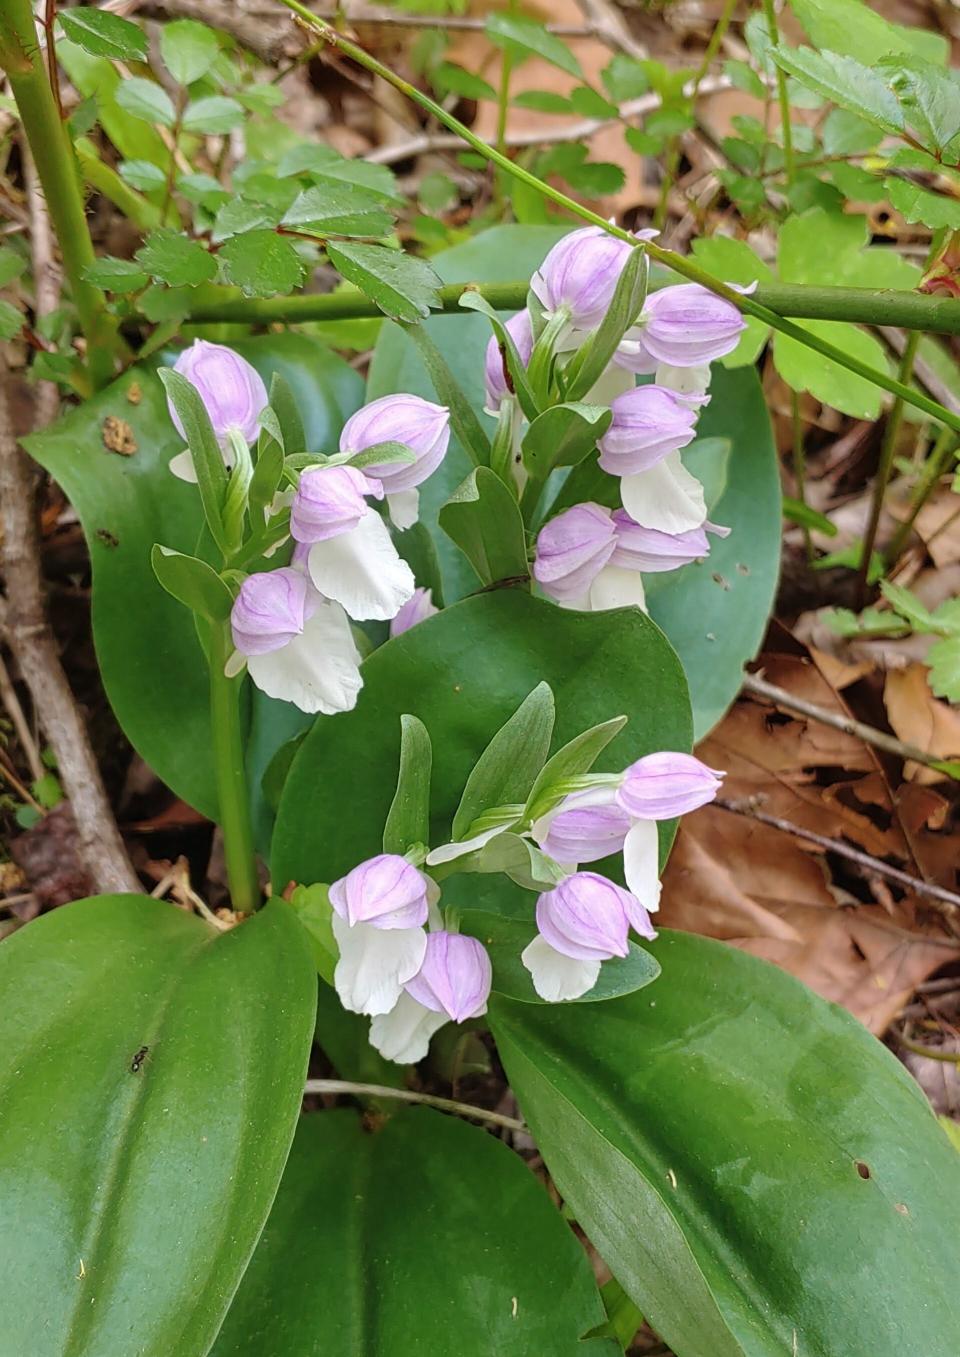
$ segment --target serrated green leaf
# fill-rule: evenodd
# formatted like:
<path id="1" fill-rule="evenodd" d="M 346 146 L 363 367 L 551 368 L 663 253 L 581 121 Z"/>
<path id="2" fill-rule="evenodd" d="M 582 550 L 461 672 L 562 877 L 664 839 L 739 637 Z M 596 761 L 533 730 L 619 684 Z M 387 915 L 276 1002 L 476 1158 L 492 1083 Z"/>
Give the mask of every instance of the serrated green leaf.
<path id="1" fill-rule="evenodd" d="M 496 45 L 511 51 L 517 59 L 538 56 L 576 78 L 582 78 L 582 70 L 579 62 L 563 40 L 547 31 L 544 25 L 534 20 L 516 14 L 494 13 L 487 17 L 485 29 L 488 38 Z"/>
<path id="2" fill-rule="evenodd" d="M 148 235 L 143 246 L 135 253 L 135 258 L 152 277 L 173 287 L 192 287 L 212 279 L 217 271 L 216 259 L 200 243 L 171 228 L 159 228 Z"/>
<path id="3" fill-rule="evenodd" d="M 240 287 L 247 297 L 265 297 L 293 292 L 301 285 L 304 273 L 304 265 L 291 242 L 270 229 L 256 229 L 234 236 L 223 245 L 219 253 L 221 273 L 224 281 Z"/>
<path id="4" fill-rule="evenodd" d="M 84 269 L 84 278 L 90 283 L 107 291 L 122 293 L 135 291 L 146 286 L 149 281 L 149 274 L 134 261 L 115 258 L 108 256 L 99 258 Z"/>
<path id="5" fill-rule="evenodd" d="M 301 192 L 283 217 L 284 225 L 308 230 L 319 236 L 330 234 L 343 235 L 384 236 L 392 230 L 393 214 L 385 208 L 382 196 L 357 186 L 332 182 L 320 187 L 313 187 Z"/>
<path id="6" fill-rule="evenodd" d="M 452 841 L 464 839 L 473 823 L 484 811 L 494 807 L 514 804 L 523 805 L 548 756 L 556 716 L 554 697 L 550 685 L 543 681 L 534 688 L 492 738 L 468 776 L 452 824 Z"/>
<path id="7" fill-rule="evenodd" d="M 523 521 L 515 495 L 489 467 L 481 466 L 474 469 L 438 512 L 439 525 L 469 560 L 483 585 L 488 585 L 500 580 L 526 577 L 528 569 Z"/>
<path id="8" fill-rule="evenodd" d="M 276 172 L 280 177 L 307 175 L 318 184 L 342 183 L 354 185 L 399 203 L 403 201 L 403 197 L 398 191 L 395 175 L 387 166 L 376 165 L 362 159 L 347 159 L 329 147 L 309 142 L 292 148 L 281 157 Z"/>
<path id="9" fill-rule="evenodd" d="M 532 90 L 521 92 L 512 98 L 511 103 L 516 107 L 529 109 L 550 114 L 569 115 L 573 110 L 571 102 L 567 97 L 550 91 L 543 91 Z"/>
<path id="10" fill-rule="evenodd" d="M 823 122 L 820 132 L 824 155 L 851 155 L 868 151 L 876 147 L 880 139 L 875 127 L 861 118 L 845 109 L 836 108 L 831 111 Z"/>
<path id="11" fill-rule="evenodd" d="M 650 80 L 642 64 L 637 60 L 623 53 L 616 53 L 610 62 L 601 72 L 601 79 L 610 97 L 616 104 L 637 98 L 647 93 L 650 88 Z"/>
<path id="12" fill-rule="evenodd" d="M 401 727 L 400 760 L 396 791 L 384 825 L 383 838 L 383 852 L 403 855 L 416 844 L 430 845 L 430 798 L 432 759 L 432 746 L 428 730 L 417 717 L 404 713 L 400 718 Z"/>
<path id="13" fill-rule="evenodd" d="M 233 236 L 265 226 L 272 228 L 278 224 L 282 215 L 282 210 L 267 203 L 251 201 L 245 198 L 232 198 L 226 202 L 217 210 L 210 239 L 215 243 L 220 243 Z"/>
<path id="14" fill-rule="evenodd" d="M 171 288 L 161 284 L 153 284 L 138 298 L 138 308 L 145 318 L 155 324 L 162 324 L 181 320 L 188 314 L 193 298 L 192 288 L 187 287 Z"/>
<path id="15" fill-rule="evenodd" d="M 132 116 L 146 122 L 171 127 L 175 120 L 175 112 L 172 102 L 162 87 L 153 81 L 137 77 L 132 77 L 118 84 L 115 95 L 117 105 Z"/>
<path id="16" fill-rule="evenodd" d="M 775 366 L 781 377 L 797 391 L 808 391 L 818 400 L 856 418 L 877 419 L 884 403 L 881 390 L 872 383 L 786 335 L 777 333 L 773 346 Z M 843 350 L 848 356 L 881 371 L 889 371 L 890 365 L 886 350 L 873 336 L 854 326 L 829 321 L 796 321 L 800 327 Z"/>
<path id="17" fill-rule="evenodd" d="M 0 340 L 10 340 L 19 334 L 25 322 L 25 317 L 15 306 L 5 300 L 0 299 Z"/>
<path id="18" fill-rule="evenodd" d="M 960 132 L 960 84 L 953 77 L 953 73 L 945 71 L 929 62 L 914 57 L 910 59 L 888 59 L 879 63 L 879 69 L 886 74 L 902 107 L 906 109 L 909 122 L 926 148 L 941 155 L 944 149 Z"/>
<path id="19" fill-rule="evenodd" d="M 882 75 L 850 57 L 830 52 L 817 53 L 807 48 L 787 49 L 778 46 L 773 54 L 778 65 L 825 98 L 873 123 L 889 134 L 901 136 L 905 129 L 905 119 L 898 101 Z"/>
<path id="20" fill-rule="evenodd" d="M 215 94 L 189 103 L 183 115 L 183 126 L 185 131 L 211 135 L 220 135 L 228 133 L 241 125 L 245 116 L 243 108 L 235 99 Z"/>
<path id="21" fill-rule="evenodd" d="M 882 580 L 880 585 L 882 594 L 900 616 L 907 620 L 914 629 L 922 633 L 942 634 L 943 629 L 934 616 L 909 589 L 887 580 Z"/>
<path id="22" fill-rule="evenodd" d="M 849 56 L 870 65 L 891 54 L 929 56 L 929 44 L 932 34 L 921 34 L 920 29 L 896 25 L 889 22 L 862 0 L 790 0 L 790 6 L 812 43 L 823 51 Z"/>
<path id="23" fill-rule="evenodd" d="M 121 163 L 118 167 L 118 171 L 122 179 L 136 189 L 143 192 L 149 192 L 163 189 L 166 182 L 166 175 L 162 168 L 152 162 L 139 160 L 129 160 Z"/>
<path id="24" fill-rule="evenodd" d="M 431 81 L 435 89 L 442 94 L 453 93 L 465 98 L 476 100 L 496 100 L 497 92 L 488 82 L 477 75 L 452 62 L 444 61 L 432 69 Z"/>
<path id="25" fill-rule="evenodd" d="M 89 54 L 114 60 L 147 61 L 147 37 L 139 26 L 104 9 L 83 6 L 69 9 L 60 9 L 56 16 L 66 37 Z"/>
<path id="26" fill-rule="evenodd" d="M 161 55 L 165 65 L 177 83 L 186 86 L 199 79 L 207 73 L 219 55 L 219 46 L 215 33 L 204 24 L 188 19 L 182 19 L 163 24 L 160 34 Z"/>
<path id="27" fill-rule="evenodd" d="M 410 322 L 417 321 L 428 314 L 431 306 L 439 305 L 438 289 L 440 280 L 429 264 L 411 255 L 375 244 L 344 243 L 328 244 L 327 253 L 331 263 L 346 280 L 353 283 L 387 315 L 395 319 Z"/>
<path id="28" fill-rule="evenodd" d="M 935 192 L 907 180 L 889 175 L 884 182 L 885 191 L 891 204 L 909 222 L 922 224 L 933 230 L 943 228 L 960 229 L 960 199 Z"/>
<path id="29" fill-rule="evenodd" d="M 195 612 L 213 622 L 223 622 L 229 617 L 234 601 L 229 588 L 212 567 L 204 561 L 157 544 L 152 548 L 151 563 L 155 574 L 162 587 L 176 599 Z"/>

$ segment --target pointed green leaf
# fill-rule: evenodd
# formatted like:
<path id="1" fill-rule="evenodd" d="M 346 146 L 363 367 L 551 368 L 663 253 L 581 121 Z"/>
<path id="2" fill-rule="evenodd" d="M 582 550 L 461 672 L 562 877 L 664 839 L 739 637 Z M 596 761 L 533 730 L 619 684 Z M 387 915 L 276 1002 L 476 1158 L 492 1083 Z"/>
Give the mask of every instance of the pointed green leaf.
<path id="1" fill-rule="evenodd" d="M 150 232 L 143 246 L 135 253 L 135 258 L 152 277 L 173 287 L 194 286 L 210 280 L 216 275 L 217 267 L 215 258 L 204 247 L 201 242 L 194 240 L 171 228 L 162 227 Z"/>
<path id="2" fill-rule="evenodd" d="M 164 589 L 186 606 L 212 622 L 223 622 L 229 617 L 234 601 L 229 588 L 212 567 L 202 560 L 158 545 L 154 546 L 151 556 L 153 570 Z"/>
<path id="3" fill-rule="evenodd" d="M 382 195 L 354 185 L 332 182 L 323 186 L 306 189 L 296 199 L 283 217 L 283 225 L 309 231 L 318 236 L 333 235 L 384 236 L 393 228 L 393 213 L 387 209 Z"/>
<path id="4" fill-rule="evenodd" d="M 219 253 L 220 269 L 224 281 L 240 287 L 245 296 L 266 297 L 289 293 L 297 289 L 303 281 L 304 265 L 290 240 L 269 229 L 254 229 L 234 236 L 223 245 Z"/>
<path id="5" fill-rule="evenodd" d="M 500 580 L 522 579 L 527 577 L 528 567 L 523 522 L 516 498 L 495 473 L 485 466 L 474 469 L 439 512 L 439 525 L 470 561 L 483 584 L 488 585 Z"/>
<path id="6" fill-rule="evenodd" d="M 439 305 L 438 289 L 440 281 L 430 265 L 414 256 L 378 245 L 343 242 L 327 245 L 327 253 L 331 263 L 346 280 L 353 283 L 387 315 L 399 320 L 413 322 L 427 315 L 431 306 Z"/>
<path id="7" fill-rule="evenodd" d="M 557 467 L 576 465 L 593 450 L 611 422 L 612 412 L 608 406 L 596 406 L 579 403 L 571 403 L 554 406 L 546 410 L 533 421 L 523 438 L 522 449 L 524 462 L 532 476 L 542 481 Z"/>
<path id="8" fill-rule="evenodd" d="M 893 136 L 901 136 L 906 125 L 903 112 L 888 83 L 881 74 L 851 57 L 829 52 L 817 53 L 807 48 L 787 49 L 778 46 L 772 54 L 780 67 L 825 98 L 869 121 Z"/>
<path id="9" fill-rule="evenodd" d="M 400 761 L 396 792 L 385 822 L 383 834 L 383 852 L 403 855 L 415 844 L 428 845 L 430 836 L 430 796 L 432 761 L 432 746 L 428 730 L 417 717 L 404 713 L 400 719 L 401 728 Z"/>
<path id="10" fill-rule="evenodd" d="M 116 60 L 147 61 L 147 41 L 145 33 L 138 25 L 100 8 L 80 6 L 58 12 L 56 17 L 66 37 L 89 54 Z"/>
<path id="11" fill-rule="evenodd" d="M 453 841 L 465 838 L 473 822 L 488 808 L 513 804 L 524 804 L 531 788 L 548 755 L 555 719 L 555 701 L 550 685 L 544 682 L 537 685 L 493 737 L 468 776 L 452 825 Z"/>
<path id="12" fill-rule="evenodd" d="M 153 81 L 138 77 L 132 77 L 118 84 L 115 95 L 116 104 L 127 113 L 134 117 L 147 122 L 159 124 L 166 127 L 171 127 L 176 119 L 173 105 L 169 97 L 159 84 Z"/>
<path id="13" fill-rule="evenodd" d="M 160 30 L 160 50 L 163 61 L 174 80 L 179 84 L 186 86 L 206 75 L 217 58 L 219 49 L 216 33 L 204 24 L 190 19 L 183 19 L 164 23 Z"/>
<path id="14" fill-rule="evenodd" d="M 520 14 L 494 13 L 489 15 L 486 22 L 486 33 L 491 42 L 511 52 L 516 57 L 522 58 L 538 56 L 555 66 L 578 78 L 583 78 L 580 64 L 564 40 L 547 31 L 543 24 Z"/>
<path id="15" fill-rule="evenodd" d="M 563 793 L 557 793 L 553 788 L 564 779 L 588 773 L 603 750 L 617 736 L 627 723 L 627 716 L 620 716 L 594 726 L 578 735 L 559 750 L 547 761 L 531 789 L 524 812 L 524 818 L 534 820 L 547 813 L 562 797 Z"/>

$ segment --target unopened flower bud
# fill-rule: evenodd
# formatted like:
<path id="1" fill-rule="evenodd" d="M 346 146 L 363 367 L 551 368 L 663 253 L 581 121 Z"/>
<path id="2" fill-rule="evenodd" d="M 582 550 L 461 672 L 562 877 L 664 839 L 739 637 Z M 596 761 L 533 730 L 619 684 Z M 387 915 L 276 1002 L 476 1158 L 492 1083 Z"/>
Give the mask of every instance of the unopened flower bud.
<path id="1" fill-rule="evenodd" d="M 532 836 L 546 854 L 558 862 L 578 864 L 600 860 L 621 850 L 631 825 L 630 816 L 616 804 L 614 792 L 606 788 L 573 793 L 564 798 L 557 807 L 535 823 L 532 828 Z"/>
<path id="2" fill-rule="evenodd" d="M 695 436 L 696 413 L 673 392 L 655 384 L 632 388 L 614 399 L 611 406 L 612 418 L 610 425 L 599 441 L 600 453 L 599 463 L 604 470 L 617 476 L 628 476 L 650 469 L 670 453 L 688 445 Z"/>
<path id="3" fill-rule="evenodd" d="M 339 445 L 341 453 L 354 455 L 378 444 L 389 442 L 400 443 L 415 455 L 414 462 L 395 462 L 364 467 L 364 474 L 382 486 L 383 491 L 390 495 L 415 488 L 428 478 L 439 466 L 448 448 L 450 434 L 448 409 L 411 394 L 400 393 L 384 396 L 367 404 L 349 418 L 343 428 Z"/>
<path id="4" fill-rule="evenodd" d="M 678 752 L 663 751 L 644 756 L 626 769 L 617 797 L 617 803 L 633 817 L 645 820 L 668 820 L 687 813 L 714 800 L 721 785 L 724 774 L 710 768 L 692 755 Z"/>
<path id="5" fill-rule="evenodd" d="M 431 616 L 437 614 L 439 610 L 432 602 L 432 589 L 418 587 L 411 598 L 402 606 L 390 623 L 389 634 L 391 638 L 400 635 Z"/>
<path id="6" fill-rule="evenodd" d="M 737 307 L 698 284 L 682 284 L 661 289 L 648 297 L 638 322 L 626 335 L 615 358 L 618 363 L 638 373 L 653 372 L 658 364 L 688 367 L 700 366 L 723 356 L 735 348 L 746 325 Z"/>
<path id="7" fill-rule="evenodd" d="M 588 502 L 571 507 L 548 522 L 538 535 L 533 570 L 534 577 L 548 595 L 561 603 L 573 602 L 587 594 L 592 583 L 615 549 L 616 537 L 611 510 L 592 502 Z"/>
<path id="8" fill-rule="evenodd" d="M 383 492 L 378 482 L 369 478 L 355 468 L 344 465 L 327 465 L 308 468 L 302 472 L 291 510 L 290 533 L 297 542 L 311 544 L 335 537 L 354 529 L 370 509 L 364 497 L 371 494 L 382 499 Z"/>
<path id="9" fill-rule="evenodd" d="M 656 573 L 674 570 L 708 556 L 710 548 L 707 538 L 707 531 L 723 537 L 729 535 L 730 529 L 709 523 L 680 533 L 668 533 L 655 529 L 643 527 L 632 520 L 626 510 L 614 510 L 613 517 L 616 533 L 616 547 L 610 561 L 612 565 L 647 573 Z"/>
<path id="10" fill-rule="evenodd" d="M 576 230 L 565 236 L 552 248 L 531 280 L 531 289 L 549 314 L 564 308 L 568 311 L 572 326 L 578 330 L 591 330 L 599 326 L 609 308 L 621 273 L 634 246 L 613 236 L 601 228 L 592 226 Z"/>
<path id="11" fill-rule="evenodd" d="M 485 361 L 486 410 L 495 414 L 499 409 L 501 402 L 512 395 L 512 387 L 508 381 L 507 359 L 500 349 L 497 338 L 494 334 L 487 345 Z M 523 365 L 528 365 L 534 343 L 531 318 L 528 310 L 524 309 L 507 321 L 505 328 L 513 340 Z"/>
<path id="12" fill-rule="evenodd" d="M 244 580 L 231 612 L 231 626 L 234 644 L 239 652 L 246 657 L 266 654 L 284 647 L 296 636 L 302 633 L 310 611 L 312 590 L 305 576 L 294 568 L 287 568 L 251 575 Z"/>
<path id="13" fill-rule="evenodd" d="M 426 951 L 422 967 L 416 976 L 406 984 L 406 992 L 429 1010 L 445 1013 L 453 1022 L 462 1022 L 485 1014 L 492 981 L 492 967 L 487 951 L 478 940 L 470 936 L 439 931 L 428 934 Z"/>
<path id="14" fill-rule="evenodd" d="M 428 916 L 427 882 L 420 872 L 402 857 L 394 854 L 380 854 L 362 863 L 329 887 L 329 900 L 336 914 L 348 924 L 367 923 L 380 930 L 408 929 L 424 925 Z"/>
<path id="15" fill-rule="evenodd" d="M 260 415 L 268 403 L 267 390 L 259 374 L 241 355 L 226 346 L 198 339 L 180 354 L 173 369 L 188 380 L 198 392 L 209 417 L 218 441 L 224 445 L 231 431 L 236 431 L 250 444 L 258 437 Z M 168 396 L 168 406 L 172 422 L 182 437 L 186 436 L 177 412 Z"/>
<path id="16" fill-rule="evenodd" d="M 536 921 L 539 932 L 554 949 L 566 956 L 584 960 L 601 960 L 627 955 L 631 915 L 637 903 L 629 893 L 595 872 L 578 872 L 562 880 L 554 889 L 539 896 L 536 908 Z"/>

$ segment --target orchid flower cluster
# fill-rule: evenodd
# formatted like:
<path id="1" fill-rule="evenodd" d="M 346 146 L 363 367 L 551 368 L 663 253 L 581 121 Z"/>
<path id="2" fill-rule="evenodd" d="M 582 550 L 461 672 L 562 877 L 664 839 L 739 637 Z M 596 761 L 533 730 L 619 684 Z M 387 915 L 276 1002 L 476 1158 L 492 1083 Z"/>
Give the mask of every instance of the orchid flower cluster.
<path id="1" fill-rule="evenodd" d="M 255 685 L 271 697 L 291 702 L 307 713 L 331 714 L 352 709 L 362 686 L 359 651 L 350 622 L 389 621 L 393 635 L 434 611 L 429 591 L 417 589 L 411 567 L 400 557 L 387 525 L 370 501 L 383 501 L 391 521 L 401 531 L 418 521 L 419 486 L 438 468 L 447 451 L 450 434 L 448 409 L 411 394 L 388 395 L 366 405 L 346 420 L 336 455 L 314 456 L 301 451 L 302 428 L 292 434 L 298 451 L 286 456 L 291 433 L 277 411 L 292 408 L 281 385 L 272 409 L 262 378 L 241 355 L 224 346 L 199 340 L 181 354 L 173 368 L 199 398 L 229 477 L 224 512 L 225 562 L 235 593 L 229 617 L 234 651 L 225 668 L 229 677 L 246 669 Z M 184 438 L 190 416 L 183 387 L 167 377 L 169 410 L 175 426 Z M 204 487 L 194 445 L 171 459 L 173 474 Z M 274 553 L 291 542 L 290 563 L 271 568 Z M 248 573 L 241 567 L 251 560 L 263 566 Z"/>
<path id="2" fill-rule="evenodd" d="M 409 805 L 415 784 L 424 802 L 413 820 L 398 829 L 391 809 L 381 853 L 362 862 L 324 890 L 329 930 L 337 953 L 331 979 L 345 1009 L 371 1017 L 369 1041 L 387 1059 L 407 1064 L 424 1058 L 433 1034 L 447 1022 L 460 1023 L 483 1016 L 492 989 L 515 994 L 519 959 L 531 991 L 521 997 L 552 1003 L 581 999 L 595 989 L 603 964 L 641 952 L 629 938 L 655 939 L 652 918 L 660 904 L 658 822 L 673 819 L 712 801 L 723 777 L 689 753 L 652 752 L 614 774 L 581 773 L 625 723 L 620 717 L 579 736 L 536 771 L 525 804 L 484 806 L 458 838 L 465 803 L 477 808 L 477 791 L 497 795 L 488 771 L 522 758 L 520 744 L 547 710 L 552 730 L 553 697 L 548 685 L 540 684 L 493 739 L 467 782 L 451 841 L 432 848 L 409 839 L 429 833 L 429 735 L 416 717 L 403 716 L 404 741 L 414 725 L 427 775 L 413 778 L 409 749 L 401 748 L 401 771 L 394 806 Z M 441 883 L 456 873 L 500 873 L 537 896 L 528 925 L 511 918 L 505 939 L 497 935 L 504 919 L 443 902 Z M 621 854 L 625 887 L 594 870 L 582 868 Z M 641 956 L 643 984 L 651 978 L 649 957 Z M 469 891 L 455 893 L 461 904 Z"/>
<path id="3" fill-rule="evenodd" d="M 521 496 L 532 474 L 525 462 L 523 422 L 553 403 L 564 403 L 571 412 L 593 406 L 607 409 L 596 445 L 599 470 L 615 480 L 601 504 L 592 498 L 570 503 L 541 527 L 537 539 L 532 574 L 544 593 L 564 607 L 591 611 L 645 602 L 642 574 L 676 569 L 709 555 L 708 532 L 726 536 L 729 530 L 709 522 L 703 486 L 681 461 L 681 451 L 695 439 L 698 414 L 709 400 L 710 363 L 735 349 L 745 324 L 736 306 L 696 284 L 668 286 L 647 295 L 644 251 L 596 226 L 572 231 L 551 249 L 532 279 L 527 309 L 514 316 L 488 344 L 485 367 L 486 407 L 512 442 L 512 467 Z M 638 387 L 637 374 L 654 379 Z M 640 240 L 657 233 L 639 232 Z"/>

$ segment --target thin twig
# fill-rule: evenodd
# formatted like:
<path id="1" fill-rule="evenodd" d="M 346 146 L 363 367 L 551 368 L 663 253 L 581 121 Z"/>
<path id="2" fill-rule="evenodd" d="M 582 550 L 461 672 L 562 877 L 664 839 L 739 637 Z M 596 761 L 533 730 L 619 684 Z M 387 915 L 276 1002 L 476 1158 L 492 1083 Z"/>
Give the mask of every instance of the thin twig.
<path id="1" fill-rule="evenodd" d="M 864 742 L 902 759 L 921 763 L 960 780 L 960 763 L 951 767 L 950 761 L 941 759 L 918 747 L 902 741 L 893 735 L 868 725 L 854 718 L 825 709 L 796 696 L 770 683 L 758 675 L 748 673 L 743 676 L 743 688 L 782 707 L 860 739 Z"/>
<path id="2" fill-rule="evenodd" d="M 897 1042 L 910 1052 L 922 1057 L 945 1063 L 950 1063 L 960 1067 L 960 1051 L 949 1052 L 938 1048 L 933 1048 L 919 1044 L 894 1029 L 891 1029 L 892 1034 Z"/>
<path id="3" fill-rule="evenodd" d="M 484 1108 L 433 1095 L 369 1083 L 360 1083 L 329 1079 L 308 1079 L 305 1084 L 304 1093 L 309 1094 L 334 1094 L 383 1097 L 415 1104 L 421 1104 L 444 1111 L 455 1113 L 513 1131 L 527 1133 L 528 1129 L 524 1122 Z"/>
<path id="4" fill-rule="evenodd" d="M 17 695 L 16 690 L 6 665 L 0 656 L 0 699 L 9 716 L 21 748 L 28 763 L 33 780 L 38 781 L 43 778 L 46 772 L 30 728 Z"/>
<path id="5" fill-rule="evenodd" d="M 139 892 L 141 888 L 116 825 L 85 727 L 70 689 L 46 614 L 29 466 L 15 441 L 8 397 L 6 364 L 0 364 L 0 559 L 6 591 L 4 632 L 31 693 L 38 719 L 54 751 L 58 767 L 73 812 L 83 861 L 98 893 Z"/>
<path id="6" fill-rule="evenodd" d="M 61 273 L 55 258 L 54 244 L 50 221 L 34 158 L 27 139 L 24 135 L 20 140 L 30 224 L 30 243 L 34 292 L 35 326 L 45 316 L 55 311 L 60 303 Z M 53 422 L 59 410 L 60 397 L 56 382 L 44 380 L 37 382 L 33 424 L 35 428 L 43 428 Z"/>
<path id="7" fill-rule="evenodd" d="M 917 895 L 923 896 L 934 902 L 934 906 L 950 920 L 956 919 L 956 912 L 960 907 L 960 895 L 947 889 L 913 876 L 849 845 L 845 841 L 828 837 L 798 826 L 787 820 L 759 810 L 752 801 L 732 801 L 718 797 L 713 804 L 721 810 L 751 819 L 816 845 L 859 866 L 865 873 L 880 876 L 893 881 Z"/>

